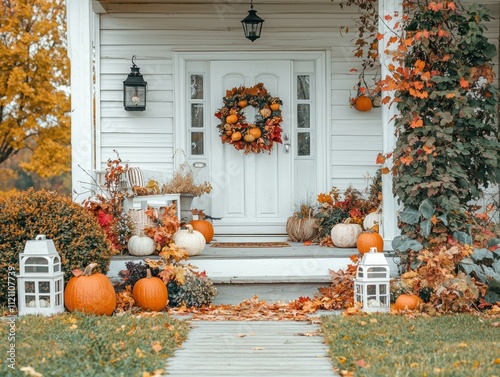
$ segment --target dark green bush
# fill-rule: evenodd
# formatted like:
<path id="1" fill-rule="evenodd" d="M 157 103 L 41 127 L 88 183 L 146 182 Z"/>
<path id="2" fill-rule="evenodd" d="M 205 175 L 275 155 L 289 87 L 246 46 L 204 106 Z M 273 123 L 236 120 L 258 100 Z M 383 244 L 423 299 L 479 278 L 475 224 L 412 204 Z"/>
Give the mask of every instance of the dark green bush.
<path id="1" fill-rule="evenodd" d="M 76 268 L 83 268 L 91 262 L 97 262 L 100 272 L 107 273 L 109 266 L 111 251 L 105 233 L 91 213 L 78 204 L 73 202 L 70 197 L 47 191 L 35 191 L 31 189 L 15 195 L 0 198 L 0 211 L 2 215 L 0 219 L 0 291 L 5 293 L 0 297 L 0 304 L 7 303 L 7 274 L 9 265 L 19 268 L 19 254 L 23 251 L 28 240 L 33 240 L 38 234 L 44 234 L 49 239 L 53 240 L 56 248 L 61 256 L 62 268 L 65 273 L 66 283 L 72 275 L 71 271 Z"/>

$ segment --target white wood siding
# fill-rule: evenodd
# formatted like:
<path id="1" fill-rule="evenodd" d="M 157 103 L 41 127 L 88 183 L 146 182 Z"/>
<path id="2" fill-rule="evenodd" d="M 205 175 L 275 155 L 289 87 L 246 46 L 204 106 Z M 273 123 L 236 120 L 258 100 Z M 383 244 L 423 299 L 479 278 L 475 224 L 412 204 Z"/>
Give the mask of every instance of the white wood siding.
<path id="1" fill-rule="evenodd" d="M 244 38 L 240 21 L 247 13 L 248 4 L 175 7 L 170 14 L 134 14 L 116 13 L 100 15 L 100 46 L 98 57 L 101 67 L 98 85 L 101 100 L 98 130 L 97 162 L 102 168 L 108 159 L 114 157 L 113 150 L 117 150 L 124 161 L 149 169 L 173 170 L 174 134 L 183 126 L 175 123 L 175 110 L 174 75 L 172 60 L 174 51 L 226 51 L 267 50 L 272 57 L 272 51 L 332 50 L 331 73 L 332 102 L 329 139 L 331 148 L 329 159 L 331 163 L 329 168 L 330 184 L 343 188 L 352 183 L 361 188 L 367 187 L 363 176 L 376 171 L 375 158 L 381 147 L 381 137 L 382 131 L 379 120 L 380 114 L 377 110 L 367 113 L 360 113 L 348 107 L 349 92 L 357 81 L 357 74 L 349 73 L 350 68 L 358 66 L 361 62 L 352 56 L 352 33 L 342 37 L 339 26 L 353 26 L 349 18 L 353 10 L 340 10 L 337 4 L 318 4 L 308 7 L 303 5 L 291 4 L 274 6 L 265 4 L 254 7 L 265 21 L 261 39 L 253 43 Z M 130 69 L 132 55 L 137 55 L 136 62 L 148 83 L 147 111 L 143 112 L 125 112 L 122 105 L 122 83 Z"/>
<path id="2" fill-rule="evenodd" d="M 124 161 L 147 169 L 172 171 L 175 146 L 175 133 L 185 125 L 176 124 L 173 58 L 174 51 L 235 51 L 269 51 L 270 59 L 275 51 L 331 50 L 331 116 L 328 135 L 330 148 L 329 163 L 329 183 L 344 190 L 350 183 L 361 190 L 367 187 L 366 177 L 374 174 L 377 168 L 375 161 L 377 155 L 382 149 L 382 129 L 380 108 L 364 114 L 350 108 L 348 102 L 350 93 L 355 94 L 353 87 L 357 82 L 357 73 L 351 73 L 350 68 L 360 68 L 361 61 L 353 57 L 353 40 L 356 36 L 354 24 L 355 10 L 350 7 L 341 10 L 337 4 L 261 4 L 254 7 L 265 21 L 261 38 L 253 43 L 244 38 L 240 20 L 247 15 L 248 3 L 233 4 L 163 5 L 164 13 L 134 13 L 112 13 L 100 15 L 99 46 L 97 50 L 98 72 L 97 88 L 100 101 L 98 105 L 96 160 L 97 168 L 103 168 L 107 160 L 115 157 L 113 150 L 117 150 Z M 147 108 L 146 112 L 126 112 L 122 105 L 122 83 L 130 70 L 132 55 L 136 55 L 136 62 L 148 83 Z M 498 18 L 490 25 L 488 33 L 491 38 L 498 40 Z M 345 36 L 340 33 L 340 26 L 348 26 L 352 31 Z M 128 5 L 128 10 L 133 11 L 137 5 Z M 498 16 L 498 5 L 494 5 L 495 11 Z"/>

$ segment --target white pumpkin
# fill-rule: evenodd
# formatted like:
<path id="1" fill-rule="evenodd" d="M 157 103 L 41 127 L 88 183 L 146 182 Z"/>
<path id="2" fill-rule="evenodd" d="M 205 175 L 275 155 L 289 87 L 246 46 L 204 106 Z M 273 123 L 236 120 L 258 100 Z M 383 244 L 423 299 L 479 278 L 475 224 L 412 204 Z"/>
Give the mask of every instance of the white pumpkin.
<path id="1" fill-rule="evenodd" d="M 363 221 L 363 227 L 365 230 L 369 230 L 376 225 L 380 225 L 382 220 L 382 214 L 375 212 L 374 212 L 367 214 Z"/>
<path id="2" fill-rule="evenodd" d="M 183 248 L 187 251 L 189 256 L 195 256 L 200 254 L 203 250 L 206 244 L 206 240 L 202 233 L 198 231 L 194 230 L 192 226 L 188 224 L 186 227 L 188 229 L 179 229 L 172 237 L 175 244 L 181 248 Z"/>
<path id="3" fill-rule="evenodd" d="M 355 247 L 357 239 L 362 232 L 362 227 L 358 224 L 341 223 L 334 226 L 331 231 L 331 236 L 334 246 L 341 248 Z"/>
<path id="4" fill-rule="evenodd" d="M 131 236 L 128 242 L 128 250 L 131 255 L 138 256 L 145 256 L 153 254 L 156 248 L 155 241 L 151 238 L 142 234 L 138 235 Z"/>

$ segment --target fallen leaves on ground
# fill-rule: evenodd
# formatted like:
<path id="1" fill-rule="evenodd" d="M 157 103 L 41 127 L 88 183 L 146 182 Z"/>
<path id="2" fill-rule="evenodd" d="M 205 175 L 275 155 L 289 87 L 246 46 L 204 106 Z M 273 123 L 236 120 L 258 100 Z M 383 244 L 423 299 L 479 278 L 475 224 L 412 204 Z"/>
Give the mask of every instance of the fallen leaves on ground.
<path id="1" fill-rule="evenodd" d="M 248 299 L 236 305 L 212 305 L 200 308 L 188 308 L 184 306 L 177 308 L 169 308 L 169 314 L 178 316 L 189 315 L 191 320 L 203 320 L 207 321 L 230 320 L 257 321 L 261 321 L 265 320 L 272 321 L 288 320 L 293 321 L 308 321 L 311 319 L 310 315 L 318 310 L 307 309 L 303 310 L 304 304 L 297 305 L 297 301 L 283 302 L 274 302 L 270 303 L 264 300 L 260 300 L 256 295 L 252 299 Z M 305 302 L 309 302 L 311 298 L 299 298 Z"/>

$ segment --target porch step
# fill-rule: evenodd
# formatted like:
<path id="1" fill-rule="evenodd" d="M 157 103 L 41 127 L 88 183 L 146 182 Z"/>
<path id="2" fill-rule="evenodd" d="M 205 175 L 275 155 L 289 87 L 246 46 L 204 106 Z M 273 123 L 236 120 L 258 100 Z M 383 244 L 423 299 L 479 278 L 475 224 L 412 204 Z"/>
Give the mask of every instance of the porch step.
<path id="1" fill-rule="evenodd" d="M 219 296 L 214 300 L 214 304 L 237 304 L 256 295 L 259 299 L 271 302 L 294 300 L 302 296 L 312 297 L 317 292 L 319 287 L 329 286 L 331 279 L 329 271 L 344 269 L 351 263 L 350 256 L 358 253 L 356 249 L 350 249 L 328 248 L 316 246 L 305 246 L 300 243 L 290 243 L 290 247 L 270 248 L 218 248 L 208 244 L 200 255 L 190 258 L 189 263 L 198 267 L 199 271 L 205 271 L 207 275 L 214 283 L 218 290 Z M 128 256 L 118 256 L 112 258 L 108 276 L 113 280 L 119 280 L 118 272 L 126 268 L 125 263 L 130 260 L 139 261 L 144 258 Z M 397 275 L 397 269 L 392 257 L 388 257 L 393 275 Z"/>

